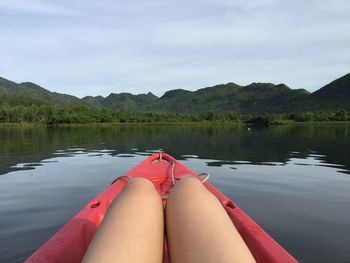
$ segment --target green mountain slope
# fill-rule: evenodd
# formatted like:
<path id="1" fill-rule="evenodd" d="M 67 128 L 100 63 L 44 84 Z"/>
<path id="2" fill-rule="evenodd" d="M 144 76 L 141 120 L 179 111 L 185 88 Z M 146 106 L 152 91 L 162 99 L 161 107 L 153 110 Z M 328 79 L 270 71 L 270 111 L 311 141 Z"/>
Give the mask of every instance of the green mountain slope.
<path id="1" fill-rule="evenodd" d="M 90 96 L 84 97 L 82 100 L 86 102 L 95 107 L 101 108 L 118 109 L 124 109 L 130 111 L 135 111 L 142 110 L 149 104 L 150 104 L 159 98 L 150 92 L 147 94 L 141 94 L 135 95 L 128 93 L 119 93 L 121 94 L 112 93 L 104 99 L 102 96 L 98 96 L 94 97 Z"/>
<path id="2" fill-rule="evenodd" d="M 177 113 L 188 113 L 205 114 L 210 111 L 218 113 L 227 112 L 235 112 L 245 114 L 286 113 L 306 111 L 310 111 L 331 110 L 336 111 L 341 109 L 350 110 L 350 73 L 325 86 L 311 94 L 307 91 L 303 89 L 291 89 L 287 86 L 283 84 L 261 83 L 255 83 L 245 86 L 241 86 L 234 83 L 223 84 L 205 88 L 194 91 L 179 89 L 167 91 L 159 98 L 151 93 L 135 95 L 129 93 L 111 94 L 105 98 L 101 96 L 88 96 L 81 99 L 73 96 L 49 91 L 31 82 L 17 83 L 0 77 L 0 104 L 5 102 L 11 105 L 28 105 L 35 104 L 40 105 L 44 104 L 51 105 L 80 105 L 98 108 L 117 109 L 124 109 L 128 111 L 139 111 Z"/>
<path id="3" fill-rule="evenodd" d="M 350 109 L 350 73 L 337 79 L 318 90 L 311 94 L 306 103 L 309 103 L 308 107 L 313 110 L 318 109 L 331 110 L 335 110 Z"/>
<path id="4" fill-rule="evenodd" d="M 10 95 L 14 95 L 24 91 L 24 89 L 18 85 L 18 84 L 14 82 L 1 77 L 0 78 L 0 94 L 1 96 Z"/>
<path id="5" fill-rule="evenodd" d="M 81 105 L 88 105 L 82 101 L 78 98 L 74 96 L 49 91 L 45 89 L 40 86 L 30 82 L 17 83 L 0 77 L 0 104 L 5 102 L 11 105 L 27 105 L 34 104 L 41 105 L 45 104 L 54 105 L 70 104 Z"/>
<path id="6" fill-rule="evenodd" d="M 100 108 L 104 108 L 103 103 L 104 97 L 102 96 L 86 96 L 81 99 L 90 105 L 94 107 Z"/>
<path id="7" fill-rule="evenodd" d="M 276 85 L 269 83 L 253 83 L 247 86 L 240 86 L 233 83 L 229 83 L 197 90 L 193 92 L 182 90 L 176 90 L 167 92 L 159 99 L 155 102 L 145 107 L 145 110 L 151 111 L 170 112 L 201 113 L 207 113 L 208 111 L 221 112 L 239 112 L 245 114 L 258 114 L 276 112 L 285 112 L 292 111 L 294 104 L 310 95 L 306 90 L 293 90 L 282 84 Z"/>

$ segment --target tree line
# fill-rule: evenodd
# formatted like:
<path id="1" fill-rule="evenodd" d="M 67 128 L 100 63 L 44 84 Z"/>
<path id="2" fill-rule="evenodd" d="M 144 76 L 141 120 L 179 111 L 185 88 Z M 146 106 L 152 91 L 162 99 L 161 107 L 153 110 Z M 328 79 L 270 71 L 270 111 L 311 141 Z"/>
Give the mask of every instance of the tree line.
<path id="1" fill-rule="evenodd" d="M 307 112 L 302 112 L 287 114 L 264 114 L 259 116 L 255 115 L 240 114 L 235 112 L 216 113 L 211 110 L 204 114 L 159 113 L 149 112 L 130 112 L 123 110 L 100 109 L 83 106 L 62 106 L 36 105 L 10 105 L 3 102 L 0 106 L 0 123 L 37 123 L 49 125 L 62 124 L 76 124 L 99 123 L 178 123 L 199 122 L 222 123 L 242 123 L 268 125 L 271 124 L 282 124 L 288 122 L 308 122 L 331 121 L 350 121 L 350 111 L 343 110 L 335 112 L 329 111 Z"/>

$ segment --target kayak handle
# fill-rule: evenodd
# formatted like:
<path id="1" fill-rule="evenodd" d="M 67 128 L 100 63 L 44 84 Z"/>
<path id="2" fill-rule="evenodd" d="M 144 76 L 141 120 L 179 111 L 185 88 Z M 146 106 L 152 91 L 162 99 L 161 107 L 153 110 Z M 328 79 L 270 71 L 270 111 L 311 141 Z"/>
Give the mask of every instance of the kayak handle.
<path id="1" fill-rule="evenodd" d="M 169 155 L 165 153 L 160 152 L 155 154 L 154 154 L 148 159 L 150 163 L 152 163 L 156 161 L 166 161 L 170 163 L 176 162 L 174 158 L 173 158 Z"/>

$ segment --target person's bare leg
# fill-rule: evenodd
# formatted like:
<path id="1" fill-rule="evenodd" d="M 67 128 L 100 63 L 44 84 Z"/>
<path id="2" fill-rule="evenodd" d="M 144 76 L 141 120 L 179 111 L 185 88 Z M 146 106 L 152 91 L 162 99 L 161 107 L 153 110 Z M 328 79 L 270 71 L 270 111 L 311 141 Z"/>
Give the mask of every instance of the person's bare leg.
<path id="1" fill-rule="evenodd" d="M 199 262 L 203 263 L 210 262 L 220 263 L 227 262 L 255 262 L 255 261 L 249 250 L 224 209 L 216 197 L 207 190 L 197 178 L 186 178 L 179 181 L 174 187 L 168 198 L 166 209 L 166 229 L 168 246 L 169 248 L 170 262 L 175 263 Z"/>
<path id="2" fill-rule="evenodd" d="M 129 263 L 138 262 L 153 263 L 162 262 L 163 254 L 164 230 L 164 218 L 162 202 L 161 198 L 151 182 L 145 179 L 140 178 L 136 178 L 130 180 L 121 193 L 111 204 L 101 225 L 90 244 L 83 260 L 84 263 L 111 262 L 125 262 Z"/>

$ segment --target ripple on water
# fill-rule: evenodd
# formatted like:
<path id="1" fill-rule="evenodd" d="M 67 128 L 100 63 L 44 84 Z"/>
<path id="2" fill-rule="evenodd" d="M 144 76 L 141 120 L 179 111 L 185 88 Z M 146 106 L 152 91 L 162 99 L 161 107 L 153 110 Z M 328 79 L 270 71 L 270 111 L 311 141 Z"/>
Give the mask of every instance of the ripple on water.
<path id="1" fill-rule="evenodd" d="M 197 155 L 184 154 L 186 155 L 181 155 L 181 157 L 189 159 L 192 158 L 199 158 L 199 156 Z"/>
<path id="2" fill-rule="evenodd" d="M 155 153 L 164 152 L 164 150 L 160 148 L 161 149 L 152 149 L 146 150 L 146 152 L 151 153 Z"/>
<path id="3" fill-rule="evenodd" d="M 136 154 L 142 156 L 149 156 L 153 154 L 149 152 L 136 152 L 133 154 Z"/>
<path id="4" fill-rule="evenodd" d="M 24 168 L 33 168 L 33 169 L 38 166 L 43 166 L 43 163 L 20 163 L 14 166 L 11 166 L 11 168 L 21 169 Z"/>
<path id="5" fill-rule="evenodd" d="M 82 148 L 78 147 L 76 148 L 69 148 L 65 151 L 85 151 L 86 149 L 87 148 Z"/>
<path id="6" fill-rule="evenodd" d="M 115 156 L 120 157 L 124 157 L 122 158 L 128 157 L 126 158 L 135 157 L 135 155 L 131 154 L 118 154 Z"/>

